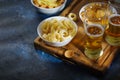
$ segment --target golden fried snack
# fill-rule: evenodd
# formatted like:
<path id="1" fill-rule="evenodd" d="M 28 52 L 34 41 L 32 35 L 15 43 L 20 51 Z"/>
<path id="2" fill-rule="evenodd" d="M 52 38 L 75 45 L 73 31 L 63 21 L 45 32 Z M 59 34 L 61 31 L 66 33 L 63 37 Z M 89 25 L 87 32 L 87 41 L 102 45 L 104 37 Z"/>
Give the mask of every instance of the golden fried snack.
<path id="1" fill-rule="evenodd" d="M 48 8 L 54 8 L 59 6 L 64 3 L 65 0 L 33 0 L 34 4 L 39 7 Z"/>
<path id="2" fill-rule="evenodd" d="M 68 16 L 68 18 L 74 21 L 78 20 L 77 19 L 77 17 L 75 13 L 69 13 Z"/>
<path id="3" fill-rule="evenodd" d="M 63 20 L 65 19 L 62 20 L 53 19 L 46 21 L 41 25 L 42 27 L 41 26 L 42 33 L 42 37 L 46 40 L 52 42 L 61 42 L 65 40 L 69 39 L 73 37 L 76 31 L 75 30 L 73 23 L 69 20 Z"/>

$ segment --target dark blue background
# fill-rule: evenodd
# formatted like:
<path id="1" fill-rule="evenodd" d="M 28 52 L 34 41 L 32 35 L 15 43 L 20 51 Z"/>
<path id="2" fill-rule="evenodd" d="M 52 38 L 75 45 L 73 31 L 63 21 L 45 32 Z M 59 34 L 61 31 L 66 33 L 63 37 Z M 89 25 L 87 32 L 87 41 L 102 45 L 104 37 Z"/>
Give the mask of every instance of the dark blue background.
<path id="1" fill-rule="evenodd" d="M 40 21 L 51 16 L 49 15 L 44 15 L 40 13 L 31 5 L 30 0 L 0 0 L 0 80 L 99 80 L 103 79 L 104 80 L 120 80 L 120 52 L 118 52 L 118 54 L 115 58 L 108 71 L 104 76 L 100 75 L 103 78 L 100 78 L 94 75 L 95 74 L 89 74 L 92 72 L 89 72 L 83 68 L 79 66 L 79 67 L 69 64 L 65 63 L 58 59 L 46 53 L 39 50 L 36 50 L 34 46 L 34 40 L 38 35 L 36 30 L 38 25 Z M 67 6 L 71 1 L 72 0 L 70 0 L 68 0 Z M 50 15 L 52 16 L 54 16 L 55 15 Z M 54 14 L 57 15 L 59 14 Z"/>

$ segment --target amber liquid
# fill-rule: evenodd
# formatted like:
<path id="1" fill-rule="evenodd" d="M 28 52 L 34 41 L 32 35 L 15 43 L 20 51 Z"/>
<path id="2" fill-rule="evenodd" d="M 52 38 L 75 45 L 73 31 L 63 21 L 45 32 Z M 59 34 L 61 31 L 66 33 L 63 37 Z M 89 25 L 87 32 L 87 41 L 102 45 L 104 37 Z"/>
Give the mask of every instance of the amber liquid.
<path id="1" fill-rule="evenodd" d="M 92 35 L 90 36 L 91 35 L 86 35 L 86 47 L 92 49 L 97 49 L 101 47 L 101 44 L 103 36 L 99 36 L 95 37 L 97 36 L 91 36 L 94 35 L 98 35 L 102 33 L 102 30 L 99 28 L 95 26 L 91 27 L 88 28 L 88 33 Z"/>
<path id="2" fill-rule="evenodd" d="M 100 24 L 106 28 L 108 24 L 108 15 L 110 14 L 110 10 L 108 13 L 109 8 L 108 10 L 108 4 L 103 3 L 105 4 L 95 3 L 93 4 L 86 9 L 86 18 L 88 23 L 91 24 L 91 23 Z"/>
<path id="3" fill-rule="evenodd" d="M 113 17 L 109 20 L 111 20 L 111 23 L 109 23 L 109 28 L 107 30 L 109 35 L 110 32 L 113 36 L 117 37 L 115 36 L 120 36 L 120 16 L 116 16 L 114 17 Z"/>
<path id="4" fill-rule="evenodd" d="M 116 46 L 120 46 L 120 16 L 115 16 L 111 18 L 110 17 L 109 26 L 109 27 L 106 31 L 106 38 L 105 38 L 107 42 L 111 45 Z"/>
<path id="5" fill-rule="evenodd" d="M 86 33 L 86 42 L 85 49 L 85 53 L 89 58 L 93 59 L 97 59 L 100 55 L 100 53 L 102 49 L 102 45 L 103 33 L 103 29 L 102 29 L 97 26 L 90 26 L 92 27 L 88 27 L 87 30 L 88 33 Z M 102 27 L 102 26 L 101 25 L 101 27 Z"/>

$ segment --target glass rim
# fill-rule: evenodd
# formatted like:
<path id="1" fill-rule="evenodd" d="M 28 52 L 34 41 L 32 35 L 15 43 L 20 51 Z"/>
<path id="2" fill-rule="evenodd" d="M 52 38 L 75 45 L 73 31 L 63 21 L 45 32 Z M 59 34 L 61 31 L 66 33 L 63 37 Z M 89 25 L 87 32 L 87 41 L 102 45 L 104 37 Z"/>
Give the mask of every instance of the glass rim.
<path id="1" fill-rule="evenodd" d="M 99 20 L 99 18 L 103 18 L 107 17 L 107 13 L 108 15 L 107 11 L 103 12 L 105 13 L 105 15 L 101 17 L 97 18 L 92 18 L 92 20 Z M 92 4 L 100 4 L 105 5 L 103 4 L 110 5 L 105 2 L 95 2 L 91 3 Z M 86 18 L 90 18 L 87 14 L 88 10 L 85 10 L 85 16 Z M 101 7 L 100 10 L 104 9 L 108 10 L 108 9 Z M 89 7 L 90 7 L 90 5 L 90 4 L 86 6 Z M 110 8 L 110 6 L 107 7 Z"/>
<path id="2" fill-rule="evenodd" d="M 102 25 L 98 24 L 89 24 L 91 25 L 87 25 L 85 29 L 85 33 L 89 36 L 94 37 L 99 37 L 103 35 L 104 33 L 104 29 Z M 98 28 L 102 30 L 103 31 L 99 34 L 94 34 L 96 35 L 92 34 L 91 35 L 88 31 L 88 28 L 92 27 L 93 26 L 100 27 Z"/>
<path id="3" fill-rule="evenodd" d="M 115 24 L 111 21 L 111 17 L 112 18 L 116 16 L 119 16 L 120 18 L 120 14 L 113 14 L 108 17 L 109 24 L 111 24 L 115 26 L 120 26 L 120 24 Z"/>

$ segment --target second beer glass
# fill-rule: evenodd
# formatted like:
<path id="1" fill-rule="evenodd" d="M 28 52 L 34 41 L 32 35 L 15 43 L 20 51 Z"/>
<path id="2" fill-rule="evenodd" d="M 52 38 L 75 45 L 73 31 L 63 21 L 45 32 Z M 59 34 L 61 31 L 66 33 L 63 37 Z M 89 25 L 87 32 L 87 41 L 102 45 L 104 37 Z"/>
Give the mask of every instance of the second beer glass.
<path id="1" fill-rule="evenodd" d="M 85 29 L 86 37 L 85 49 L 84 52 L 87 57 L 91 59 L 96 59 L 101 56 L 102 52 L 102 42 L 103 38 L 104 30 L 103 26 L 102 26 L 98 24 L 90 24 L 92 25 L 87 25 Z"/>
<path id="2" fill-rule="evenodd" d="M 105 40 L 111 45 L 114 46 L 120 46 L 120 15 L 118 14 L 114 14 L 110 16 L 109 19 L 109 27 L 107 28 L 105 32 L 106 32 Z"/>

